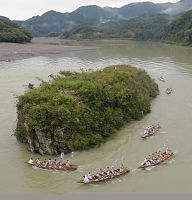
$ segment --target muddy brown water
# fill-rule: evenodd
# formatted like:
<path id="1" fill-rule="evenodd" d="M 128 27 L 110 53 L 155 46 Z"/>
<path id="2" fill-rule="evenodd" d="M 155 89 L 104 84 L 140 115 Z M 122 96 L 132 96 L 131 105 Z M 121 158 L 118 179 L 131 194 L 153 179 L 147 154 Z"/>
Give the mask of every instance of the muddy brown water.
<path id="1" fill-rule="evenodd" d="M 192 49 L 187 47 L 182 47 L 164 44 L 154 43 L 109 41 L 102 43 L 93 42 L 98 48 L 87 51 L 68 52 L 63 55 L 56 55 L 42 56 L 8 62 L 0 62 L 0 134 L 1 138 L 0 143 L 0 180 L 1 178 L 0 194 L 20 195 L 21 194 L 55 194 L 57 195 L 77 193 L 86 194 L 100 193 L 143 194 L 165 194 L 172 193 L 176 194 L 191 193 L 192 177 L 191 169 L 192 163 L 192 74 Z M 76 172 L 54 172 L 43 170 L 34 169 L 23 163 L 31 157 L 38 157 L 38 155 L 33 155 L 21 144 L 17 142 L 15 137 L 11 136 L 14 132 L 16 124 L 16 96 L 22 94 L 26 89 L 26 85 L 30 82 L 34 83 L 38 85 L 39 83 L 36 76 L 46 80 L 49 74 L 56 74 L 61 70 L 74 70 L 78 71 L 82 68 L 91 69 L 101 68 L 115 64 L 130 64 L 145 69 L 158 82 L 160 90 L 160 94 L 152 103 L 152 112 L 140 121 L 134 122 L 125 126 L 114 136 L 109 141 L 97 148 L 82 152 L 76 152 L 64 156 L 65 159 L 69 159 L 81 165 Z M 122 162 L 131 169 L 131 173 L 103 184 L 90 185 L 84 186 L 76 183 L 82 176 L 90 171 L 95 171 L 101 167 L 114 166 L 119 166 Z M 149 171 L 145 171 L 137 169 L 138 166 L 149 153 L 165 147 L 170 147 L 176 154 L 175 158 L 170 162 L 164 165 L 158 166 Z M 158 122 L 161 124 L 162 128 L 155 136 L 144 140 L 140 137 L 145 127 Z M 166 95 L 165 91 L 167 87 L 171 87 L 175 90 L 170 96 Z M 164 83 L 157 80 L 161 76 L 165 77 L 166 82 Z"/>

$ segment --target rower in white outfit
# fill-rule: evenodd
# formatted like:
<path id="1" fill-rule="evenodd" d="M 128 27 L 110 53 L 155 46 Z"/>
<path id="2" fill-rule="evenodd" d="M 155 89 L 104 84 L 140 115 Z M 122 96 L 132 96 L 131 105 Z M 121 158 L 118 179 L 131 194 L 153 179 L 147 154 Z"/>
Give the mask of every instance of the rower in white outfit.
<path id="1" fill-rule="evenodd" d="M 32 163 L 34 162 L 32 158 L 29 158 L 31 159 L 27 162 L 30 164 L 34 164 Z"/>
<path id="2" fill-rule="evenodd" d="M 93 178 L 90 172 L 89 172 L 87 176 L 89 180 L 92 180 Z"/>
<path id="3" fill-rule="evenodd" d="M 147 136 L 148 132 L 145 128 L 144 133 L 145 136 L 146 134 Z"/>
<path id="4" fill-rule="evenodd" d="M 38 164 L 40 164 L 40 159 L 38 157 L 36 160 L 37 165 Z"/>
<path id="5" fill-rule="evenodd" d="M 84 179 L 83 180 L 84 183 L 89 183 L 90 181 L 87 175 L 83 176 Z"/>

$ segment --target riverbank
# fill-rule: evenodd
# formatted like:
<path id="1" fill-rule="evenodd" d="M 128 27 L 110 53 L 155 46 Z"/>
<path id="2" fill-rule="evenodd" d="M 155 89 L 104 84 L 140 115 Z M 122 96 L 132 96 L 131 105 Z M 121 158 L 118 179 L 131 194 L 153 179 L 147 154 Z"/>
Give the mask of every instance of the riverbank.
<path id="1" fill-rule="evenodd" d="M 96 48 L 97 47 L 85 46 L 72 46 L 64 45 L 66 44 L 61 45 L 62 40 L 55 38 L 34 38 L 31 43 L 25 44 L 5 43 L 0 43 L 0 62 L 2 61 L 9 62 L 14 60 L 18 60 L 26 58 L 34 57 L 39 56 L 47 56 L 53 54 L 59 54 L 63 55 L 66 53 L 74 51 L 79 51 L 92 50 Z"/>

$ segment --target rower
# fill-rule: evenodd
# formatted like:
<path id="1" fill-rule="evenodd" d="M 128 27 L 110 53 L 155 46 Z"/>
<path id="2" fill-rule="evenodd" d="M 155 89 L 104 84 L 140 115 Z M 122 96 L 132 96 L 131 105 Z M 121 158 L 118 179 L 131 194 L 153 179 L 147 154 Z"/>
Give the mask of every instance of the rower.
<path id="1" fill-rule="evenodd" d="M 29 158 L 31 159 L 27 162 L 30 164 L 34 164 L 32 163 L 34 162 L 32 158 Z"/>
<path id="2" fill-rule="evenodd" d="M 101 176 L 104 175 L 104 170 L 103 172 L 102 168 L 100 168 L 100 174 Z"/>
<path id="3" fill-rule="evenodd" d="M 66 165 L 66 167 L 70 167 L 70 162 L 71 161 L 67 160 Z"/>
<path id="4" fill-rule="evenodd" d="M 83 182 L 85 183 L 89 183 L 90 181 L 88 177 L 87 176 L 86 174 L 84 177 L 83 175 Z"/>
<path id="5" fill-rule="evenodd" d="M 89 172 L 87 176 L 89 180 L 92 180 L 93 178 L 90 172 Z"/>
<path id="6" fill-rule="evenodd" d="M 146 134 L 147 136 L 148 132 L 145 128 L 144 133 L 145 136 Z"/>
<path id="7" fill-rule="evenodd" d="M 49 165 L 53 164 L 52 163 L 52 161 L 49 157 L 48 164 Z"/>
<path id="8" fill-rule="evenodd" d="M 150 160 L 147 160 L 146 165 L 146 166 L 150 166 L 151 164 Z"/>
<path id="9" fill-rule="evenodd" d="M 121 164 L 120 168 L 120 172 L 123 172 L 125 168 L 123 164 Z"/>
<path id="10" fill-rule="evenodd" d="M 110 176 L 111 175 L 111 171 L 109 167 L 107 167 L 107 171 L 105 172 L 107 172 L 107 176 Z"/>
<path id="11" fill-rule="evenodd" d="M 38 157 L 36 160 L 37 165 L 38 164 L 40 164 L 40 159 Z"/>
<path id="12" fill-rule="evenodd" d="M 146 158 L 145 158 L 142 164 L 146 164 L 148 159 Z M 150 154 L 149 157 L 150 159 Z"/>

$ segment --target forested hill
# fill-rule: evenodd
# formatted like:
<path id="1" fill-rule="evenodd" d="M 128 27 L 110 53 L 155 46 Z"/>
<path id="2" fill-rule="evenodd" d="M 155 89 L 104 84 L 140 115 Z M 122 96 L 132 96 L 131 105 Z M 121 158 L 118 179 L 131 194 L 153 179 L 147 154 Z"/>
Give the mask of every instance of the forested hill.
<path id="1" fill-rule="evenodd" d="M 155 15 L 145 15 L 141 17 L 131 19 L 126 21 L 112 22 L 101 24 L 92 25 L 90 24 L 84 24 L 77 27 L 70 31 L 66 32 L 61 35 L 62 38 L 79 40 L 84 39 L 93 39 L 114 38 L 126 39 L 127 38 L 136 40 L 147 41 L 163 41 L 180 44 L 185 45 L 192 45 L 192 10 L 185 13 L 176 16 L 174 19 L 170 20 L 170 16 L 161 14 Z"/>
<path id="2" fill-rule="evenodd" d="M 181 15 L 177 16 L 175 20 L 173 21 L 169 27 L 168 31 L 167 29 L 166 38 L 168 40 L 173 41 L 177 43 L 181 43 L 187 45 L 192 45 L 192 10 Z"/>
<path id="3" fill-rule="evenodd" d="M 64 13 L 53 11 L 49 11 L 40 16 L 35 16 L 25 21 L 14 21 L 18 24 L 26 28 L 32 32 L 33 36 L 47 36 L 49 32 L 62 32 L 69 31 L 74 28 L 82 24 L 92 24 L 114 22 L 118 22 L 122 20 L 127 20 L 145 15 L 163 14 L 174 15 L 192 9 L 192 0 L 181 0 L 175 3 L 161 3 L 143 2 L 133 3 L 123 6 L 119 8 L 103 7 L 103 8 L 95 5 L 83 6 L 70 13 Z"/>
<path id="4" fill-rule="evenodd" d="M 13 22 L 7 18 L 2 16 L 0 16 L 0 42 L 8 42 L 23 43 L 30 42 L 30 41 L 32 37 L 30 32 L 23 28 L 18 26 L 18 25 Z"/>
<path id="5" fill-rule="evenodd" d="M 111 38 L 127 38 L 145 41 L 145 40 L 158 41 L 162 38 L 163 38 L 165 31 L 167 28 L 169 24 L 169 16 L 167 15 L 159 14 L 157 15 L 146 15 L 128 20 L 124 20 L 117 22 L 110 22 L 103 24 L 95 24 L 97 25 L 85 24 L 81 25 L 75 28 L 70 31 L 63 33 L 62 38 L 73 39 L 77 40 L 82 39 L 90 39 Z"/>

